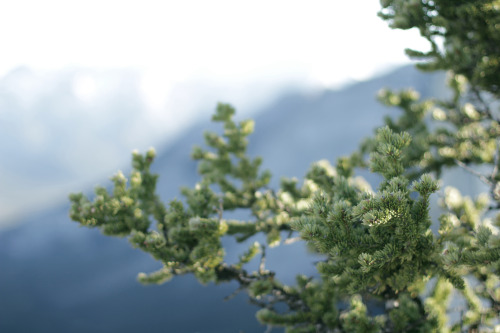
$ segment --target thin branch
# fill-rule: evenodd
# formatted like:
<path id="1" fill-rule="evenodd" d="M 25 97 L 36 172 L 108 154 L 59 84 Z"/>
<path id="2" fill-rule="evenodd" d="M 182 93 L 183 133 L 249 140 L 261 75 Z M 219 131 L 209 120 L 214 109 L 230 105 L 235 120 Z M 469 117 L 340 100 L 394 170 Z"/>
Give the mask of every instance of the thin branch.
<path id="1" fill-rule="evenodd" d="M 489 186 L 493 186 L 493 182 L 489 180 L 486 176 L 474 170 L 461 161 L 455 159 L 454 162 L 465 170 L 472 174 L 476 176 L 484 183 Z"/>
<path id="2" fill-rule="evenodd" d="M 259 274 L 265 274 L 266 270 L 265 270 L 266 252 L 266 247 L 265 245 L 261 245 L 261 258 L 259 268 Z"/>
<path id="3" fill-rule="evenodd" d="M 224 298 L 224 301 L 227 301 L 232 299 L 236 296 L 241 292 L 245 290 L 245 288 L 244 287 L 240 285 L 241 286 L 232 293 Z"/>
<path id="4" fill-rule="evenodd" d="M 284 241 L 284 244 L 288 245 L 296 242 L 302 240 L 302 238 L 300 237 L 295 237 L 293 238 L 289 238 Z"/>
<path id="5" fill-rule="evenodd" d="M 483 109 L 482 108 L 483 113 L 487 115 L 488 118 L 497 122 L 499 121 L 494 117 L 492 112 L 489 106 L 486 102 L 481 95 L 480 91 L 476 88 L 478 87 L 472 87 L 471 90 L 473 92 L 474 96 L 479 103 L 481 104 Z"/>
<path id="6" fill-rule="evenodd" d="M 496 143 L 496 150 L 494 158 L 494 166 L 490 177 L 491 181 L 490 188 L 490 194 L 492 199 L 496 201 L 496 205 L 491 205 L 488 210 L 491 210 L 500 208 L 500 202 L 498 202 L 498 195 L 496 195 L 497 184 L 498 184 L 495 180 L 499 172 L 498 167 L 500 151 L 500 139 L 497 138 Z"/>
<path id="7" fill-rule="evenodd" d="M 219 203 L 218 201 L 219 205 L 217 210 L 218 212 L 218 216 L 219 224 L 221 223 L 223 215 L 223 199 L 222 194 L 220 198 L 219 199 Z"/>
<path id="8" fill-rule="evenodd" d="M 271 325 L 267 325 L 266 331 L 263 333 L 271 333 L 273 328 L 273 326 Z"/>
<path id="9" fill-rule="evenodd" d="M 500 151 L 500 140 L 498 137 L 496 140 L 496 151 L 494 157 L 494 169 L 493 167 L 492 173 L 490 177 L 493 180 L 497 176 L 498 172 L 498 167 Z"/>

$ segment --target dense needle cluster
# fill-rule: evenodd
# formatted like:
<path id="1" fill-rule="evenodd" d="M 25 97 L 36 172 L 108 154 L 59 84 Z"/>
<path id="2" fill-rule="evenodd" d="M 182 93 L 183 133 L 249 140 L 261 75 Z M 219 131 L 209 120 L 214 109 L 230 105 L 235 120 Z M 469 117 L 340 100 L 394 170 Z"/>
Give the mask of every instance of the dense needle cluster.
<path id="1" fill-rule="evenodd" d="M 500 330 L 500 186 L 499 161 L 500 113 L 498 101 L 500 94 L 500 2 L 492 0 L 461 1 L 441 0 L 383 0 L 380 16 L 397 29 L 417 28 L 432 46 L 429 52 L 407 51 L 410 56 L 424 60 L 418 65 L 426 70 L 444 69 L 449 71 L 450 99 L 420 101 L 417 91 L 407 90 L 397 92 L 384 90 L 378 95 L 382 103 L 402 110 L 397 118 L 390 118 L 350 156 L 339 158 L 333 166 L 327 161 L 314 162 L 301 185 L 296 179 L 283 179 L 278 190 L 268 186 L 272 174 L 260 169 L 261 159 L 247 156 L 246 149 L 254 124 L 249 120 L 236 123 L 232 106 L 219 104 L 212 120 L 223 125 L 223 134 L 205 133 L 206 148 L 195 147 L 191 156 L 199 162 L 200 182 L 193 188 L 181 189 L 184 199 L 164 203 L 155 193 L 157 177 L 149 171 L 156 153 L 152 149 L 143 155 L 134 152 L 131 173 L 127 179 L 121 172 L 112 177 L 113 189 L 97 188 L 92 199 L 80 194 L 72 194 L 71 218 L 84 226 L 100 228 L 106 235 L 127 237 L 133 246 L 149 253 L 163 265 L 161 269 L 150 274 L 139 273 L 139 280 L 144 283 L 162 283 L 177 275 L 194 274 L 202 283 L 236 281 L 254 303 L 262 308 L 257 314 L 258 320 L 267 325 L 285 327 L 288 332 L 489 332 Z M 266 248 L 281 245 L 297 239 L 305 240 L 311 249 L 325 256 L 317 263 L 318 277 L 297 276 L 295 285 L 284 285 L 265 264 Z M 440 188 L 439 178 L 451 168 L 461 168 L 485 184 L 488 190 L 474 199 L 452 187 Z M 221 237 L 232 237 L 249 245 L 237 263 L 226 263 Z M 382 177 L 375 190 L 355 173 L 360 168 L 367 168 Z M 226 219 L 224 212 L 244 209 L 249 212 L 247 220 Z M 430 203 L 440 195 L 441 212 L 439 218 L 430 218 Z M 246 241 L 255 234 L 266 234 L 266 244 Z M 464 301 L 460 308 L 449 306 L 453 296 Z M 261 259 L 257 269 L 248 271 L 249 261 Z"/>

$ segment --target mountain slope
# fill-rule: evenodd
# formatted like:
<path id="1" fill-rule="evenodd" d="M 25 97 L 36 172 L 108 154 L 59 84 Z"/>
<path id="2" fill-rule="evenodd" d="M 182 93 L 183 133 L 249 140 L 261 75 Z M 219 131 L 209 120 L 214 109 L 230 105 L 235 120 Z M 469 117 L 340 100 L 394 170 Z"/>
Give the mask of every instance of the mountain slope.
<path id="1" fill-rule="evenodd" d="M 176 278 L 164 285 L 143 287 L 134 280 L 138 272 L 155 270 L 160 266 L 145 254 L 131 248 L 124 239 L 109 238 L 101 235 L 98 231 L 80 228 L 67 217 L 69 206 L 64 206 L 33 217 L 18 227 L 0 232 L 0 332 L 138 332 L 235 332 L 240 329 L 249 332 L 265 330 L 253 319 L 256 308 L 246 303 L 244 294 L 228 302 L 221 300 L 237 288 L 234 284 L 203 287 L 191 277 Z M 250 154 L 263 156 L 265 168 L 269 168 L 274 174 L 273 184 L 277 184 L 280 176 L 303 176 L 311 162 L 324 158 L 332 160 L 353 150 L 362 138 L 370 134 L 376 126 L 381 124 L 383 114 L 390 112 L 375 101 L 376 92 L 383 86 L 398 88 L 413 86 L 425 96 L 443 93 L 442 74 L 424 75 L 409 67 L 404 67 L 383 77 L 353 85 L 339 91 L 327 91 L 314 95 L 290 94 L 282 97 L 256 115 L 256 132 L 250 139 Z M 193 186 L 198 179 L 195 163 L 188 158 L 193 144 L 202 144 L 202 129 L 221 130 L 205 121 L 194 127 L 159 153 L 153 169 L 160 174 L 159 191 L 165 202 L 179 196 L 179 186 Z M 314 273 L 313 257 L 307 255 L 303 244 L 297 243 L 292 246 L 284 246 L 268 252 L 268 267 L 278 271 L 278 277 L 290 283 L 297 272 Z M 243 246 L 226 239 L 229 258 L 235 259 Z"/>

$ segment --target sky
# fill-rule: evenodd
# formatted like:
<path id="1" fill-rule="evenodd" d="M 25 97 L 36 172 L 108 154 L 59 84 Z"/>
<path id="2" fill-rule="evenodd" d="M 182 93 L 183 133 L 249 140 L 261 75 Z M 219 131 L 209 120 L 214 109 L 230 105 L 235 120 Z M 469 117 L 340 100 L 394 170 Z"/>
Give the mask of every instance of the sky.
<path id="1" fill-rule="evenodd" d="M 376 14 L 380 7 L 378 1 L 366 0 L 310 0 L 306 1 L 280 0 L 254 0 L 250 1 L 214 0 L 155 1 L 151 0 L 17 0 L 2 3 L 0 14 L 0 46 L 2 50 L 0 65 L 0 77 L 18 66 L 47 71 L 70 67 L 108 68 L 137 68 L 144 72 L 143 86 L 144 96 L 152 107 L 163 106 L 176 86 L 188 82 L 206 82 L 216 86 L 238 86 L 246 89 L 250 82 L 264 82 L 266 86 L 297 85 L 304 87 L 337 87 L 347 82 L 366 79 L 374 74 L 408 61 L 403 52 L 404 47 L 426 46 L 415 32 L 392 31 Z M 92 82 L 84 82 L 79 85 L 79 93 L 92 95 Z"/>
<path id="2" fill-rule="evenodd" d="M 0 6 L 0 127 L 0 152 L 10 157 L 9 164 L 3 161 L 0 165 L 0 226 L 7 215 L 12 216 L 32 205 L 43 207 L 55 198 L 65 202 L 68 191 L 82 188 L 81 182 L 92 182 L 123 166 L 127 162 L 132 149 L 144 150 L 173 138 L 198 118 L 208 119 L 218 101 L 232 103 L 240 113 L 245 115 L 264 107 L 285 92 L 294 91 L 316 92 L 363 80 L 409 62 L 403 51 L 408 47 L 424 50 L 428 47 L 415 31 L 393 31 L 376 14 L 380 7 L 378 1 L 370 0 L 264 0 L 185 0 L 181 1 L 127 0 L 17 0 L 3 2 Z M 57 175 L 70 174 L 75 178 L 49 178 L 42 175 L 43 164 L 46 170 L 62 169 Z"/>

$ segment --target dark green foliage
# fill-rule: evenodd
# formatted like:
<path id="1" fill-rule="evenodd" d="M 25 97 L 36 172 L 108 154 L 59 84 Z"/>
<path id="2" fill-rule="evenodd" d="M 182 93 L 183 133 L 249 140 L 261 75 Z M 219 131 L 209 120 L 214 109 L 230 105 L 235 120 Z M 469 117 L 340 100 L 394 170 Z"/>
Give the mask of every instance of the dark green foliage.
<path id="1" fill-rule="evenodd" d="M 433 48 L 427 53 L 408 51 L 411 56 L 426 60 L 420 68 L 449 70 L 449 86 L 452 94 L 448 100 L 419 100 L 418 93 L 411 90 L 396 92 L 384 90 L 378 95 L 382 103 L 402 110 L 398 117 L 390 118 L 350 156 L 340 157 L 334 167 L 326 161 L 314 162 L 301 185 L 297 179 L 282 179 L 279 190 L 269 189 L 270 172 L 260 170 L 261 159 L 248 157 L 245 150 L 254 125 L 252 121 L 234 122 L 234 108 L 220 103 L 212 119 L 222 124 L 223 134 L 205 133 L 206 148 L 195 147 L 191 156 L 199 163 L 200 182 L 193 189 L 183 188 L 184 199 L 165 204 L 155 195 L 156 177 L 149 170 L 155 151 L 134 155 L 129 181 L 120 173 L 113 177 L 113 191 L 97 188 L 93 201 L 80 194 L 72 195 L 71 218 L 84 226 L 100 228 L 107 235 L 126 236 L 133 245 L 150 254 L 162 263 L 162 268 L 155 273 L 138 275 L 142 283 L 163 283 L 175 275 L 194 274 L 202 283 L 236 281 L 254 303 L 262 308 L 256 316 L 264 324 L 285 327 L 287 332 L 483 332 L 499 330 L 500 300 L 500 205 L 499 140 L 500 132 L 498 103 L 500 75 L 499 1 L 383 0 L 380 15 L 395 28 L 408 29 L 417 27 Z M 308 243 L 309 248 L 325 256 L 317 264 L 318 278 L 298 276 L 296 285 L 283 285 L 265 265 L 266 247 L 290 242 L 298 238 Z M 438 180 L 442 173 L 456 167 L 463 168 L 488 186 L 489 191 L 473 199 L 448 186 L 441 189 Z M 259 233 L 267 235 L 267 244 L 251 243 L 235 264 L 227 264 L 220 237 L 233 235 L 240 243 Z M 375 192 L 364 180 L 355 176 L 358 168 L 366 168 L 383 177 Z M 434 192 L 441 197 L 442 214 L 437 220 L 429 214 Z M 225 219 L 225 211 L 248 210 L 250 218 L 244 221 Z M 258 269 L 248 273 L 246 264 L 260 257 Z M 452 297 L 462 298 L 464 305 L 460 308 L 450 305 Z M 282 241 L 282 231 L 288 231 L 288 238 Z M 448 314 L 455 314 L 455 321 L 449 321 Z M 436 234 L 431 229 L 432 224 L 439 228 Z"/>
<path id="2" fill-rule="evenodd" d="M 498 79 L 500 75 L 500 5 L 498 1 L 486 0 L 469 1 L 465 0 L 380 0 L 383 8 L 379 14 L 382 18 L 390 21 L 391 27 L 401 29 L 417 28 L 423 37 L 431 43 L 431 52 L 422 52 L 408 49 L 407 54 L 414 58 L 428 61 L 420 63 L 419 67 L 429 70 L 442 69 L 450 69 L 457 74 L 464 75 L 471 84 L 476 88 L 495 94 L 498 98 L 500 94 L 500 85 Z"/>

